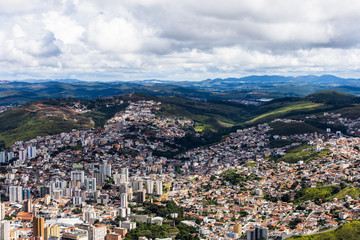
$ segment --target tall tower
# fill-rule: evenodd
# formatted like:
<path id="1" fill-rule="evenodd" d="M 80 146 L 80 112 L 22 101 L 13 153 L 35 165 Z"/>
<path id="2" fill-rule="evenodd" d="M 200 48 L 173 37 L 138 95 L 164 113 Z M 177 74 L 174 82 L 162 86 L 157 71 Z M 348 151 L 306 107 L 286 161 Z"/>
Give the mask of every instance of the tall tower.
<path id="1" fill-rule="evenodd" d="M 43 237 L 44 240 L 45 238 L 44 230 L 45 224 L 44 218 L 38 217 L 34 217 L 33 220 L 33 235 L 36 237 Z"/>
<path id="2" fill-rule="evenodd" d="M 242 228 L 240 224 L 234 224 L 233 227 L 233 231 L 234 233 L 238 233 L 238 236 L 241 237 L 242 233 Z"/>
<path id="3" fill-rule="evenodd" d="M 4 203 L 0 203 L 0 219 L 1 221 L 4 220 L 5 216 L 5 204 Z"/>
<path id="4" fill-rule="evenodd" d="M 10 238 L 10 222 L 8 221 L 0 221 L 0 240 L 9 240 Z"/>
<path id="5" fill-rule="evenodd" d="M 125 181 L 126 183 L 129 182 L 129 178 L 128 180 L 129 176 L 129 169 L 127 168 L 121 168 L 121 174 L 125 175 Z"/>

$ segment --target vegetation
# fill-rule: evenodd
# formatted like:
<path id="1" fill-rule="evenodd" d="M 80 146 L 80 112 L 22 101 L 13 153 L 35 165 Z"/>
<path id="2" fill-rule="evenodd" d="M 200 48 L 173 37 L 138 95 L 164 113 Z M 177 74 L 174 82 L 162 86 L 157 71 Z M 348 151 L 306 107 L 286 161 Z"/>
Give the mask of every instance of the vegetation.
<path id="1" fill-rule="evenodd" d="M 282 156 L 278 156 L 272 157 L 273 160 L 278 161 L 282 161 L 291 163 L 295 163 L 299 161 L 301 161 L 308 162 L 318 158 L 323 158 L 327 156 L 330 152 L 329 150 L 323 150 L 319 152 L 314 151 L 313 146 L 312 146 L 305 144 L 293 147 L 287 149 L 286 154 Z"/>
<path id="2" fill-rule="evenodd" d="M 322 133 L 326 132 L 324 130 L 314 126 L 307 123 L 303 123 L 293 122 L 289 123 L 279 122 L 272 122 L 270 125 L 273 129 L 269 131 L 270 134 L 275 135 L 282 135 L 287 136 L 297 134 L 311 133 L 315 132 Z"/>
<path id="3" fill-rule="evenodd" d="M 294 102 L 296 103 L 289 104 L 286 106 L 280 108 L 260 115 L 252 119 L 247 122 L 249 124 L 253 123 L 266 122 L 273 119 L 283 117 L 291 113 L 295 113 L 305 112 L 311 110 L 322 108 L 322 105 L 310 102 Z"/>
<path id="4" fill-rule="evenodd" d="M 226 171 L 221 174 L 225 182 L 228 182 L 233 185 L 237 185 L 241 183 L 242 182 L 254 180 L 259 180 L 259 179 L 255 174 L 251 174 L 249 175 L 248 176 L 237 173 L 236 170 L 230 170 Z"/>
<path id="5" fill-rule="evenodd" d="M 297 192 L 295 196 L 295 202 L 300 202 L 308 200 L 313 200 L 317 203 L 319 203 L 321 198 L 322 203 L 323 202 L 324 202 L 332 200 L 335 198 L 339 199 L 343 199 L 347 196 L 349 196 L 355 199 L 360 195 L 360 188 L 358 187 L 349 187 L 351 186 L 346 187 L 342 185 L 334 185 L 332 186 L 319 187 L 311 188 L 304 188 Z"/>
<path id="6" fill-rule="evenodd" d="M 161 226 L 154 224 L 137 222 L 137 227 L 134 229 L 130 230 L 128 234 L 126 235 L 125 240 L 139 239 L 139 237 L 145 237 L 154 239 L 157 238 L 167 238 L 172 236 L 170 235 L 175 235 L 180 231 L 176 228 L 168 225 L 161 225 Z"/>
<path id="7" fill-rule="evenodd" d="M 335 230 L 323 233 L 321 233 L 309 236 L 297 236 L 289 238 L 289 240 L 358 240 L 360 235 L 360 222 L 358 221 L 353 221 L 355 222 L 347 223 Z"/>
<path id="8" fill-rule="evenodd" d="M 360 188 L 358 187 L 350 187 L 350 186 L 343 189 L 339 192 L 332 196 L 332 198 L 343 199 L 347 196 L 349 196 L 355 199 L 360 195 Z"/>
<path id="9" fill-rule="evenodd" d="M 356 103 L 359 103 L 359 98 L 356 97 L 352 95 L 337 91 L 321 91 L 309 95 L 305 98 L 313 102 L 317 103 L 321 103 L 329 105 L 348 105 Z"/>

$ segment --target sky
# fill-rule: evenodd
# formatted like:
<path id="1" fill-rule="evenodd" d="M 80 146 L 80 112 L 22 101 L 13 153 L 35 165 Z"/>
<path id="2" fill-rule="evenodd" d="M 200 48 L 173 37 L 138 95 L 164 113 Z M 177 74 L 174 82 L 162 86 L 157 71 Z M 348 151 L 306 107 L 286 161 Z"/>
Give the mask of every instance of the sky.
<path id="1" fill-rule="evenodd" d="M 251 75 L 283 75 L 288 76 L 332 74 L 343 77 L 360 77 L 360 0 L 350 0 L 213 0 L 0 0 L 0 79 L 6 80 L 25 79 L 51 79 L 74 78 L 85 80 L 135 80 L 152 79 L 175 80 L 201 80 L 211 78 L 241 77 Z"/>

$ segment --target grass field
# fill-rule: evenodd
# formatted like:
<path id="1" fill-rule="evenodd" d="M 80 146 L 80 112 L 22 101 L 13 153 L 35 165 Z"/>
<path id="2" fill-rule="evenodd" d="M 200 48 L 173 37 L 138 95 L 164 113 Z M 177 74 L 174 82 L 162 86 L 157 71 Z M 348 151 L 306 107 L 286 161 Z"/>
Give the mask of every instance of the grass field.
<path id="1" fill-rule="evenodd" d="M 359 240 L 360 232 L 360 223 L 359 221 L 355 221 L 353 222 L 347 223 L 344 225 L 335 230 L 323 233 L 321 233 L 309 236 L 295 236 L 287 239 L 290 240 Z"/>
<path id="2" fill-rule="evenodd" d="M 314 159 L 326 157 L 330 152 L 329 150 L 325 150 L 318 152 L 314 151 L 313 146 L 311 146 L 304 144 L 306 145 L 302 145 L 290 148 L 287 150 L 285 155 L 277 158 L 273 158 L 273 160 L 277 161 L 282 161 L 290 163 L 295 163 L 299 161 L 304 161 L 305 163 L 314 160 Z"/>
<path id="3" fill-rule="evenodd" d="M 299 112 L 312 110 L 316 109 L 321 108 L 322 105 L 320 104 L 309 102 L 296 102 L 296 103 L 274 110 L 270 112 L 265 113 L 250 120 L 245 123 L 249 124 L 257 122 L 267 121 L 268 119 L 272 119 L 279 118 L 287 114 L 294 112 Z"/>
<path id="4" fill-rule="evenodd" d="M 346 187 L 336 194 L 332 196 L 332 200 L 334 198 L 340 199 L 344 199 L 346 196 L 350 196 L 354 199 L 356 199 L 360 194 L 360 188 L 358 187 Z"/>

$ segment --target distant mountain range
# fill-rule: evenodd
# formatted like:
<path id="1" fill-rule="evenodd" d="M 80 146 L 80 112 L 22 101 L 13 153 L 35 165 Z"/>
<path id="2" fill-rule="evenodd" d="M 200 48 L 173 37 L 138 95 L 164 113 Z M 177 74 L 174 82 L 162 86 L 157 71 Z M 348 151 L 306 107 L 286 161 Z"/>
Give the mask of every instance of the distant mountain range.
<path id="1" fill-rule="evenodd" d="M 211 79 L 200 81 L 175 81 L 151 79 L 151 80 L 128 81 L 98 82 L 85 81 L 74 79 L 57 79 L 53 80 L 47 79 L 30 79 L 18 81 L 14 81 L 0 80 L 0 105 L 21 105 L 31 101 L 50 98 L 69 98 L 92 99 L 103 97 L 114 96 L 133 92 L 159 96 L 171 96 L 176 95 L 189 98 L 210 99 L 246 99 L 275 98 L 293 96 L 301 97 L 318 91 L 333 90 L 340 91 L 355 95 L 360 97 L 360 79 L 348 78 L 342 78 L 331 75 L 315 76 L 314 75 L 294 77 L 278 76 L 250 76 L 241 78 Z"/>

